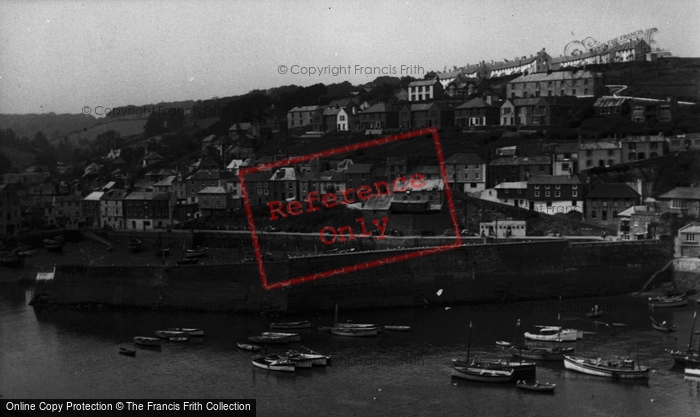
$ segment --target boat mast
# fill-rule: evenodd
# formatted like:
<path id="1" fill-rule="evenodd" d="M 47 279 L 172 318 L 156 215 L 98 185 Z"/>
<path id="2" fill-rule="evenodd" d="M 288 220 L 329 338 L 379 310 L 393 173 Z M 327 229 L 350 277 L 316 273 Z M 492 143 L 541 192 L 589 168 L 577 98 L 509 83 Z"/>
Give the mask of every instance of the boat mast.
<path id="1" fill-rule="evenodd" d="M 335 307 L 334 324 L 333 328 L 338 326 L 338 304 L 336 304 Z"/>
<path id="2" fill-rule="evenodd" d="M 693 322 L 692 326 L 691 326 L 689 343 L 688 346 L 688 353 L 691 353 L 692 351 L 692 345 L 694 330 L 696 320 L 697 312 L 696 310 L 694 313 Z"/>
<path id="3" fill-rule="evenodd" d="M 470 321 L 469 331 L 468 338 L 467 358 L 467 366 L 469 366 L 470 350 L 471 336 L 472 326 L 472 322 Z"/>
<path id="4" fill-rule="evenodd" d="M 516 343 L 518 344 L 519 354 L 519 358 L 522 363 L 522 344 L 520 340 L 519 341 L 520 327 L 520 319 L 518 319 L 516 326 Z"/>

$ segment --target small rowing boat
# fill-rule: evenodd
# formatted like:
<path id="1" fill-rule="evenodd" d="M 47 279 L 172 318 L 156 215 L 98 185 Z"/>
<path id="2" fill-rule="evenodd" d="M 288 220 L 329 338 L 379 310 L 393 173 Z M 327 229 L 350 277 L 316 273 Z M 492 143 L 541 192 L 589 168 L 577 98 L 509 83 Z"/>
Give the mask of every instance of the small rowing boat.
<path id="1" fill-rule="evenodd" d="M 162 330 L 158 330 L 154 332 L 156 336 L 162 339 L 169 339 L 175 337 L 187 337 L 189 340 L 189 333 L 180 331 Z"/>
<path id="2" fill-rule="evenodd" d="M 384 329 L 388 331 L 396 331 L 407 332 L 412 330 L 411 326 L 395 325 L 386 325 L 385 324 Z"/>
<path id="3" fill-rule="evenodd" d="M 120 347 L 119 350 L 119 354 L 121 354 L 127 356 L 134 356 L 136 355 L 136 351 L 134 350 L 122 347 Z"/>
<path id="4" fill-rule="evenodd" d="M 182 332 L 187 333 L 191 336 L 199 337 L 204 336 L 204 332 L 203 328 L 168 328 L 167 331 Z"/>
<path id="5" fill-rule="evenodd" d="M 505 347 L 507 348 L 512 346 L 513 345 L 509 342 L 505 341 L 495 341 L 496 345 L 501 347 Z"/>
<path id="6" fill-rule="evenodd" d="M 157 346 L 157 347 L 161 346 L 161 339 L 152 337 L 137 336 L 133 338 L 133 339 L 135 343 L 144 346 Z"/>
<path id="7" fill-rule="evenodd" d="M 517 388 L 528 390 L 540 392 L 553 393 L 557 384 L 550 385 L 549 383 L 544 384 L 540 384 L 538 381 L 533 384 L 528 384 L 525 380 L 521 380 L 516 382 Z"/>
<path id="8" fill-rule="evenodd" d="M 296 367 L 294 363 L 290 361 L 283 360 L 279 360 L 267 361 L 264 357 L 260 357 L 252 360 L 253 366 L 263 369 L 275 371 L 290 372 L 294 372 Z"/>
<path id="9" fill-rule="evenodd" d="M 242 349 L 243 350 L 256 352 L 261 350 L 260 346 L 252 345 L 254 344 L 237 343 L 238 348 Z"/>
<path id="10" fill-rule="evenodd" d="M 287 322 L 270 323 L 270 329 L 302 329 L 311 328 L 311 322 L 308 320 L 305 321 Z"/>

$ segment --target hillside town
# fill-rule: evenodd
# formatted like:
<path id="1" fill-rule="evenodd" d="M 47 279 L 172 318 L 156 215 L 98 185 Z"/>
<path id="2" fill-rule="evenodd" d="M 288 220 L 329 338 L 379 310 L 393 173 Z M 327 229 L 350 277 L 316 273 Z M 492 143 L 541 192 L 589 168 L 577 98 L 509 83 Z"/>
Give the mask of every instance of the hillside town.
<path id="1" fill-rule="evenodd" d="M 602 65 L 618 70 L 628 64 L 656 64 L 670 54 L 650 48 L 648 31 L 621 43 L 601 45 L 574 56 L 552 57 L 543 49 L 532 55 L 498 62 L 481 62 L 448 71 L 429 73 L 425 78 L 396 85 L 389 100 L 362 100 L 357 92 L 322 105 L 312 103 L 291 107 L 285 117 L 235 121 L 224 134 L 208 134 L 197 138 L 196 150 L 185 160 L 162 157 L 157 150 L 166 147 L 167 134 L 148 137 L 136 146 L 113 148 L 79 164 L 57 161 L 55 167 L 33 166 L 21 172 L 5 173 L 0 188 L 0 237 L 49 229 L 98 228 L 139 231 L 200 227 L 245 229 L 248 223 L 243 220 L 244 198 L 239 172 L 243 168 L 262 166 L 297 155 L 285 150 L 261 153 L 264 144 L 281 137 L 285 145 L 314 143 L 322 149 L 324 141 L 343 135 L 351 143 L 423 128 L 435 128 L 455 142 L 478 134 L 510 145 L 487 149 L 471 145 L 445 155 L 443 172 L 438 162 L 407 154 L 380 158 L 357 154 L 320 159 L 247 174 L 244 181 L 251 207 L 272 207 L 274 202 L 304 201 L 313 193 L 331 193 L 348 209 L 360 210 L 364 215 L 446 213 L 445 190 L 501 206 L 603 227 L 605 238 L 623 240 L 657 239 L 669 233 L 679 238 L 677 254 L 699 256 L 700 189 L 696 178 L 685 177 L 686 183 L 660 185 L 659 178 L 647 174 L 679 155 L 697 156 L 700 149 L 700 133 L 687 133 L 675 121 L 698 105 L 674 96 L 655 98 L 624 95 L 627 87 L 600 69 Z M 486 219 L 478 225 L 462 225 L 464 234 L 475 236 L 527 236 L 533 234 L 525 222 L 506 212 L 500 219 Z M 430 186 L 408 189 L 360 202 L 355 193 L 364 185 L 402 181 L 419 174 Z M 586 124 L 629 127 L 625 130 L 599 130 L 584 138 L 576 129 Z M 394 230 L 398 234 L 452 234 L 442 223 L 431 229 Z M 310 228 L 281 226 L 281 232 L 311 232 Z M 602 229 L 580 228 L 590 235 Z M 687 223 L 669 222 L 670 216 Z"/>

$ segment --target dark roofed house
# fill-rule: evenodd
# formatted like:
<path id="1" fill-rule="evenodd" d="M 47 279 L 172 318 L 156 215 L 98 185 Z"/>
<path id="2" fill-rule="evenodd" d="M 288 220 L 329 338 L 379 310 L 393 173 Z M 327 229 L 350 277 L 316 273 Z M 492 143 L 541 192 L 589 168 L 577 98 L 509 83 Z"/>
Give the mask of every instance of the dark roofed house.
<path id="1" fill-rule="evenodd" d="M 584 207 L 584 203 L 583 199 L 584 195 L 583 184 L 579 177 L 574 175 L 547 175 L 543 176 L 533 176 L 528 180 L 527 189 L 527 199 L 529 203 L 529 209 L 551 215 L 558 214 L 565 214 L 573 211 L 577 211 L 583 213 Z"/>
<path id="2" fill-rule="evenodd" d="M 489 182 L 491 187 L 503 182 L 510 182 L 527 181 L 531 176 L 540 175 L 552 175 L 552 170 L 551 157 L 547 156 L 537 156 L 533 157 L 509 157 L 496 159 L 490 162 L 489 167 Z"/>
<path id="3" fill-rule="evenodd" d="M 492 125 L 498 125 L 500 121 L 499 119 L 500 111 L 500 103 L 493 103 L 491 95 L 484 98 L 475 98 L 459 106 L 455 110 L 455 125 L 459 127 Z"/>
<path id="4" fill-rule="evenodd" d="M 372 164 L 352 164 L 345 172 L 348 183 L 348 187 L 357 190 L 360 186 L 364 185 L 368 185 L 374 183 L 374 180 L 372 175 Z"/>
<path id="5" fill-rule="evenodd" d="M 621 139 L 621 151 L 622 163 L 626 163 L 633 162 L 650 158 L 656 158 L 664 155 L 665 151 L 666 141 L 662 133 L 656 136 L 652 135 L 634 136 L 629 136 Z"/>
<path id="6" fill-rule="evenodd" d="M 143 167 L 147 167 L 155 163 L 162 161 L 164 158 L 155 152 L 152 151 L 147 154 L 143 159 Z"/>
<path id="7" fill-rule="evenodd" d="M 622 183 L 601 183 L 589 193 L 585 196 L 585 221 L 602 225 L 611 226 L 617 229 L 618 221 L 618 213 L 641 203 L 641 197 L 639 193 L 626 184 Z"/>
<path id="8" fill-rule="evenodd" d="M 471 192 L 480 192 L 486 189 L 487 164 L 477 153 L 455 153 L 446 159 L 445 162 L 449 184 L 452 190 L 470 193 Z"/>
<path id="9" fill-rule="evenodd" d="M 398 110 L 393 109 L 391 105 L 386 103 L 379 103 L 361 112 L 360 113 L 360 125 L 361 129 L 393 129 L 399 127 L 398 118 Z"/>
<path id="10" fill-rule="evenodd" d="M 685 215 L 691 215 L 696 217 L 700 217 L 700 187 L 677 187 L 672 190 L 658 196 L 657 199 L 662 204 L 666 211 L 672 212 Z"/>

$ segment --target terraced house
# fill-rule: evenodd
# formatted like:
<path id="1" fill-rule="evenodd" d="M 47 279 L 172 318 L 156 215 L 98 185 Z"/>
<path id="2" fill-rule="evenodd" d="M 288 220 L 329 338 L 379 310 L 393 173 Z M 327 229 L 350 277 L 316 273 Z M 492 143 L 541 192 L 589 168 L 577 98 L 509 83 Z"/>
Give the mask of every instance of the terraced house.
<path id="1" fill-rule="evenodd" d="M 125 196 L 123 202 L 125 213 L 125 221 L 127 229 L 136 230 L 151 230 L 157 228 L 164 228 L 172 223 L 172 210 L 175 204 L 175 196 L 171 193 L 139 192 L 132 192 Z"/>

